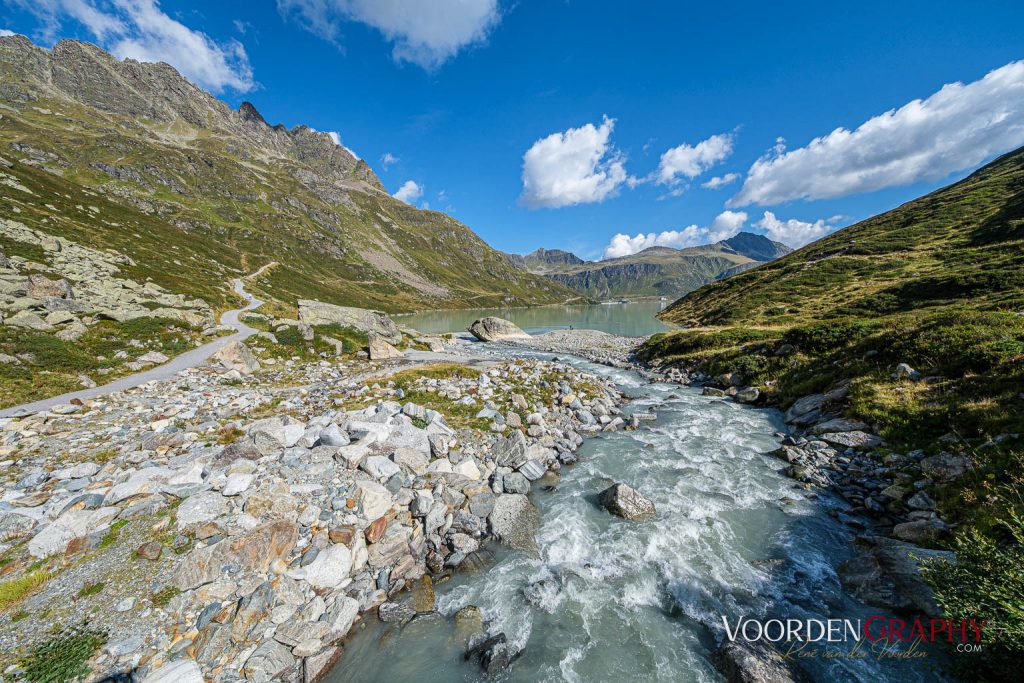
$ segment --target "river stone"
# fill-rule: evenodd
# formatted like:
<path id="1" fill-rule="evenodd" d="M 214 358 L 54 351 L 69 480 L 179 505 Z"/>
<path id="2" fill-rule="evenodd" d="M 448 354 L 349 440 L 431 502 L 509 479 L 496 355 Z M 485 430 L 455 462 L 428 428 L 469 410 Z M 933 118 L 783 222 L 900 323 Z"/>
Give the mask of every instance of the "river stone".
<path id="1" fill-rule="evenodd" d="M 529 335 L 513 323 L 507 320 L 492 316 L 473 321 L 468 330 L 479 340 L 485 342 L 499 341 L 507 339 L 516 339 L 529 338 Z"/>
<path id="2" fill-rule="evenodd" d="M 174 577 L 174 583 L 182 590 L 189 590 L 216 580 L 220 575 L 222 567 L 232 565 L 244 570 L 265 574 L 273 561 L 286 557 L 298 540 L 298 529 L 297 524 L 283 520 L 278 520 L 259 527 L 248 533 L 230 538 L 208 547 L 194 550 L 188 554 L 179 566 Z"/>
<path id="3" fill-rule="evenodd" d="M 378 607 L 378 616 L 380 620 L 386 623 L 406 623 L 412 620 L 416 615 L 416 611 L 408 600 L 404 600 L 399 602 L 385 602 Z"/>
<path id="4" fill-rule="evenodd" d="M 656 514 L 655 506 L 651 501 L 634 489 L 622 483 L 616 483 L 600 493 L 599 498 L 601 505 L 611 513 L 632 521 L 637 521 Z"/>
<path id="5" fill-rule="evenodd" d="M 755 387 L 746 387 L 741 389 L 735 394 L 734 399 L 736 402 L 744 404 L 750 404 L 756 402 L 760 396 L 760 391 Z"/>
<path id="6" fill-rule="evenodd" d="M 376 482 L 370 481 L 360 481 L 356 483 L 356 488 L 361 497 L 363 516 L 369 519 L 376 519 L 385 515 L 391 508 L 394 502 L 390 492 L 384 487 Z"/>
<path id="7" fill-rule="evenodd" d="M 530 480 L 525 476 L 519 472 L 512 472 L 504 475 L 502 479 L 502 486 L 505 493 L 527 494 L 530 490 Z"/>
<path id="8" fill-rule="evenodd" d="M 345 637 L 359 613 L 359 601 L 347 596 L 340 596 L 336 601 L 334 606 L 328 611 L 324 621 L 329 625 L 329 629 L 323 638 L 323 642 L 328 645 L 333 645 Z"/>
<path id="9" fill-rule="evenodd" d="M 350 327 L 368 334 L 375 334 L 392 344 L 401 342 L 402 335 L 398 327 L 388 315 L 379 311 L 334 305 L 313 300 L 298 300 L 298 314 L 299 320 L 312 326 L 338 324 L 344 327 Z"/>
<path id="10" fill-rule="evenodd" d="M 541 478 L 546 473 L 547 469 L 545 465 L 540 460 L 535 459 L 524 462 L 518 469 L 518 472 L 530 481 L 535 481 Z"/>
<path id="11" fill-rule="evenodd" d="M 504 632 L 486 639 L 469 649 L 465 655 L 465 660 L 476 660 L 488 676 L 495 676 L 508 668 L 518 653 L 514 653 L 507 642 Z"/>
<path id="12" fill-rule="evenodd" d="M 713 657 L 714 665 L 728 683 L 803 683 L 811 681 L 793 662 L 787 662 L 779 651 L 772 647 L 759 642 L 737 641 L 727 642 L 717 649 Z"/>
<path id="13" fill-rule="evenodd" d="M 852 448 L 867 449 L 876 447 L 885 443 L 880 437 L 861 431 L 851 431 L 847 432 L 834 432 L 821 434 L 820 439 L 833 446 L 839 446 Z"/>
<path id="14" fill-rule="evenodd" d="M 394 475 L 401 473 L 401 468 L 394 462 L 383 456 L 369 456 L 358 467 L 371 476 L 377 479 L 388 479 Z"/>
<path id="15" fill-rule="evenodd" d="M 296 664 L 295 658 L 287 647 L 272 639 L 264 641 L 246 661 L 243 670 L 246 678 L 255 683 L 265 683 L 285 679 L 284 674 Z"/>
<path id="16" fill-rule="evenodd" d="M 527 460 L 527 444 L 526 439 L 522 432 L 517 430 L 512 432 L 507 438 L 501 438 L 492 446 L 492 451 L 497 465 L 505 467 L 517 468 Z"/>
<path id="17" fill-rule="evenodd" d="M 488 517 L 492 534 L 503 544 L 516 549 L 528 552 L 536 552 L 535 533 L 540 520 L 538 511 L 524 494 L 503 494 L 496 497 L 494 507 Z"/>

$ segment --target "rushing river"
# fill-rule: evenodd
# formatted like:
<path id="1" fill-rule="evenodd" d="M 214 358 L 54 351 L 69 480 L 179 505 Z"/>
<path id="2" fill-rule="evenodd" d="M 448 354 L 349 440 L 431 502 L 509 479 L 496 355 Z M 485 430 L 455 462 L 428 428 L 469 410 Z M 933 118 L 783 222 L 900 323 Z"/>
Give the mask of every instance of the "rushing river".
<path id="1" fill-rule="evenodd" d="M 665 331 L 671 328 L 655 318 L 656 314 L 669 305 L 668 301 L 647 300 L 624 304 L 570 305 L 558 305 L 523 308 L 500 308 L 436 311 L 394 316 L 396 321 L 426 333 L 463 332 L 477 319 L 487 316 L 497 316 L 511 321 L 528 333 L 535 334 L 570 328 L 598 330 L 624 336 L 643 336 Z"/>
<path id="2" fill-rule="evenodd" d="M 814 499 L 776 471 L 780 464 L 762 454 L 775 448 L 784 426 L 777 413 L 701 396 L 697 390 L 666 384 L 648 384 L 636 374 L 571 359 L 572 363 L 608 377 L 636 399 L 626 410 L 657 411 L 658 420 L 637 431 L 602 434 L 580 448 L 580 463 L 564 469 L 556 491 L 530 494 L 542 512 L 538 558 L 499 549 L 496 563 L 483 571 L 461 572 L 437 587 L 438 615 L 417 618 L 403 627 L 369 621 L 346 647 L 344 657 L 328 678 L 331 683 L 486 681 L 477 663 L 463 661 L 464 643 L 455 635 L 452 615 L 465 605 L 479 606 L 489 633 L 503 632 L 524 653 L 499 680 L 521 682 L 721 681 L 710 659 L 722 632 L 722 617 L 861 618 L 880 612 L 845 597 L 832 567 L 849 553 L 850 532 L 822 511 L 833 502 Z M 803 665 L 816 681 L 937 681 L 923 663 L 865 658 L 807 659 Z M 657 519 L 629 523 L 599 509 L 595 494 L 614 481 L 627 482 L 655 501 Z"/>

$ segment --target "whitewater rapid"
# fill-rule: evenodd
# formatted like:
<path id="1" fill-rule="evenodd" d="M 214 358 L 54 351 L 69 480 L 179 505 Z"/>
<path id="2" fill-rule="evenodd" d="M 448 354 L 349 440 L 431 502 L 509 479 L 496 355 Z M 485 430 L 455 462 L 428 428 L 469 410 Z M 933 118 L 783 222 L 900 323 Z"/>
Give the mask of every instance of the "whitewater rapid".
<path id="1" fill-rule="evenodd" d="M 537 558 L 499 549 L 496 564 L 480 571 L 461 572 L 438 588 L 438 613 L 400 627 L 372 622 L 347 646 L 345 656 L 327 680 L 332 681 L 486 681 L 477 664 L 463 661 L 463 644 L 453 631 L 451 615 L 469 604 L 480 607 L 489 633 L 503 632 L 523 654 L 499 681 L 721 681 L 711 657 L 724 634 L 723 617 L 844 618 L 863 618 L 880 610 L 863 606 L 844 594 L 833 568 L 848 555 L 852 533 L 825 512 L 840 503 L 804 490 L 778 472 L 781 462 L 764 455 L 777 447 L 785 427 L 778 413 L 705 397 L 698 390 L 667 384 L 650 384 L 633 372 L 608 368 L 561 356 L 561 360 L 611 379 L 634 399 L 626 412 L 657 412 L 658 419 L 639 430 L 603 434 L 582 446 L 579 463 L 564 469 L 556 491 L 531 493 L 542 514 Z M 932 681 L 936 675 L 919 662 L 840 658 L 802 662 L 816 681 Z M 596 494 L 616 481 L 628 483 L 655 502 L 658 518 L 634 523 L 609 515 L 596 504 Z"/>

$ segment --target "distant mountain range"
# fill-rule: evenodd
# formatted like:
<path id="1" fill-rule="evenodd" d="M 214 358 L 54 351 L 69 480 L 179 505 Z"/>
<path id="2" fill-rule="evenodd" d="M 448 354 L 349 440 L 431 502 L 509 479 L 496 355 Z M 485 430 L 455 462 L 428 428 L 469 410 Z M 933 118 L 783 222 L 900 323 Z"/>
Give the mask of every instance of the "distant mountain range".
<path id="1" fill-rule="evenodd" d="M 733 237 L 710 245 L 679 249 L 664 247 L 651 247 L 632 255 L 600 261 L 586 261 L 568 251 L 540 249 L 526 255 L 505 254 L 511 264 L 520 269 L 551 279 L 593 299 L 610 299 L 626 297 L 650 297 L 661 296 L 677 298 L 704 285 L 788 254 L 792 251 L 790 247 L 753 233 L 742 232 Z"/>

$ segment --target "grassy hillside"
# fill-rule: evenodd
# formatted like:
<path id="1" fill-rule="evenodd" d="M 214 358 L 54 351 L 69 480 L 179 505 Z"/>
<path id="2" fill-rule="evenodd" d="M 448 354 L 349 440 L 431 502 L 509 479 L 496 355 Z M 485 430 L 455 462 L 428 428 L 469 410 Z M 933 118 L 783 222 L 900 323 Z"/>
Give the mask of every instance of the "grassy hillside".
<path id="1" fill-rule="evenodd" d="M 273 259 L 282 264 L 253 287 L 278 313 L 294 315 L 295 299 L 306 298 L 393 311 L 562 302 L 577 296 L 557 284 L 513 267 L 467 227 L 443 213 L 417 210 L 387 195 L 371 169 L 323 134 L 301 126 L 291 130 L 268 125 L 250 104 L 236 111 L 191 85 L 167 66 L 120 62 L 92 46 L 66 41 L 50 52 L 31 45 L 24 37 L 0 37 L 0 111 L 0 155 L 15 164 L 5 172 L 28 191 L 4 187 L 0 213 L 32 228 L 76 240 L 87 247 L 116 249 L 135 260 L 139 273 L 177 291 L 223 304 L 227 276 L 252 271 Z M 87 206 L 100 206 L 104 220 L 93 220 Z"/>
<path id="2" fill-rule="evenodd" d="M 697 290 L 669 307 L 661 316 L 667 321 L 690 326 L 735 324 L 785 326 L 816 320 L 858 317 L 878 317 L 969 306 L 980 310 L 1024 310 L 1024 154 L 1019 150 L 1001 158 L 962 181 L 893 210 L 844 229 L 773 262 Z"/>

